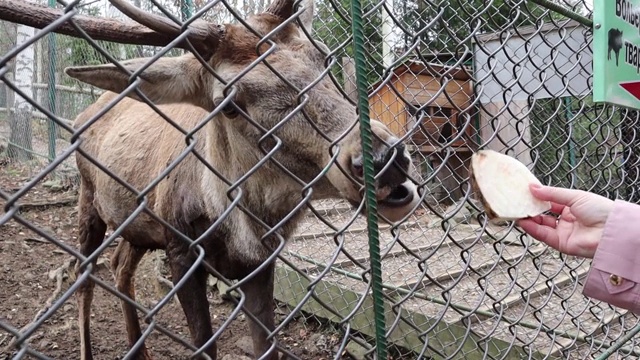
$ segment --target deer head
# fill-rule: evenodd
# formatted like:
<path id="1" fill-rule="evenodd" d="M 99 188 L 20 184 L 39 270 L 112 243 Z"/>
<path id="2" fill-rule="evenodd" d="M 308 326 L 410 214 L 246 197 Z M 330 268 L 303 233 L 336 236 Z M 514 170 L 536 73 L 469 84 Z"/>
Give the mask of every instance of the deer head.
<path id="1" fill-rule="evenodd" d="M 141 94 L 155 103 L 190 103 L 215 114 L 211 122 L 227 122 L 254 143 L 258 143 L 269 130 L 275 136 L 261 142 L 261 146 L 271 148 L 279 138 L 283 147 L 276 155 L 294 175 L 305 181 L 312 181 L 323 169 L 331 186 L 352 204 L 357 205 L 362 201 L 362 151 L 355 107 L 345 98 L 326 74 L 326 47 L 309 39 L 307 35 L 312 29 L 313 5 L 310 0 L 296 11 L 293 0 L 276 0 L 265 12 L 249 17 L 245 24 L 212 24 L 198 19 L 184 28 L 167 18 L 145 12 L 121 0 L 109 0 L 113 5 L 140 25 L 121 27 L 121 37 L 116 41 L 159 44 L 176 41 L 180 47 L 190 49 L 191 53 L 178 57 L 140 58 L 107 65 L 71 67 L 65 70 L 68 75 L 86 83 L 117 93 L 126 92 L 128 96 L 139 99 Z M 372 121 L 377 194 L 380 214 L 393 222 L 401 219 L 414 210 L 419 200 L 416 187 L 407 177 L 411 162 L 407 150 L 381 122 Z M 113 41 L 118 29 L 103 27 L 89 19 L 73 17 L 93 38 L 105 38 L 105 28 L 114 30 L 107 35 Z"/>

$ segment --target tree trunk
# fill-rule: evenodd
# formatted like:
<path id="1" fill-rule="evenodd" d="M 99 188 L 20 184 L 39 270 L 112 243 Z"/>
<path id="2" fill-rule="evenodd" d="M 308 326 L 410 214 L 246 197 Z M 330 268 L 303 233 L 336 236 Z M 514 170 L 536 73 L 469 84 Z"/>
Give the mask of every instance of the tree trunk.
<path id="1" fill-rule="evenodd" d="M 9 158 L 14 161 L 27 160 L 33 158 L 32 151 L 32 106 L 27 100 L 18 94 L 16 94 L 14 100 L 14 110 L 11 114 L 10 119 L 10 140 L 8 150 Z M 33 84 L 35 57 L 34 46 L 32 45 L 22 51 L 16 56 L 14 81 L 15 87 L 30 99 L 33 99 Z M 34 28 L 20 25 L 17 28 L 16 44 L 22 44 L 28 41 L 35 33 Z"/>
<path id="2" fill-rule="evenodd" d="M 356 76 L 355 63 L 353 58 L 347 57 L 343 57 L 342 60 L 343 73 L 344 83 L 344 88 L 345 92 L 352 101 L 357 103 L 358 99 L 356 83 Z"/>

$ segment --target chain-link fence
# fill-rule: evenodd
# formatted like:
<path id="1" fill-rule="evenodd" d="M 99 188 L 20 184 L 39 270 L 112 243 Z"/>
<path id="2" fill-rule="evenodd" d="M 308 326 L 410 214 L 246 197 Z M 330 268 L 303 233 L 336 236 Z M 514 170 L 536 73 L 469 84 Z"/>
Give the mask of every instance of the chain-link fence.
<path id="1" fill-rule="evenodd" d="M 60 118 L 66 125 L 71 125 L 76 115 L 102 95 L 103 90 L 74 80 L 64 74 L 62 70 L 68 66 L 98 64 L 104 61 L 103 56 L 83 39 L 52 33 L 34 42 L 22 58 L 16 56 L 7 63 L 7 77 L 16 81 L 23 78 L 34 100 L 46 109 Z M 29 105 L 20 97 L 16 97 L 9 87 L 3 83 L 0 87 L 0 144 L 8 157 L 16 163 L 15 167 L 26 170 L 31 174 L 36 173 L 69 146 L 69 133 L 60 128 L 43 113 Z M 23 43 L 35 34 L 35 29 L 6 21 L 0 21 L 0 48 L 3 54 L 15 47 L 16 43 Z M 119 60 L 154 55 L 158 48 L 99 41 L 97 43 Z M 92 15 L 105 15 L 109 17 L 123 17 L 102 2 L 91 1 L 80 3 L 76 8 L 79 14 Z M 66 177 L 75 165 L 72 161 L 63 165 Z M 28 108 L 24 119 L 20 118 L 20 113 L 15 110 L 21 107 Z M 56 1 L 42 1 L 42 5 L 57 7 Z M 21 59 L 25 65 L 16 70 L 16 66 Z M 183 51 L 171 51 L 172 56 Z"/>
<path id="2" fill-rule="evenodd" d="M 3 358 L 186 358 L 195 353 L 233 360 L 278 351 L 296 359 L 363 358 L 421 359 L 632 358 L 640 351 L 633 337 L 640 327 L 634 314 L 584 297 L 581 292 L 590 261 L 562 255 L 522 234 L 512 223 L 489 224 L 469 189 L 468 170 L 471 154 L 486 147 L 512 155 L 528 165 L 544 183 L 587 190 L 637 202 L 636 113 L 591 101 L 591 28 L 527 1 L 342 0 L 290 1 L 129 1 L 137 8 L 156 15 L 137 15 L 118 1 L 81 1 L 34 5 L 18 0 L 0 0 L 0 43 L 0 147 L 2 151 L 0 183 L 4 212 L 0 218 L 0 352 Z M 589 1 L 556 3 L 588 19 L 592 10 Z M 415 166 L 409 167 L 392 134 L 402 141 Z M 379 212 L 359 214 L 376 197 Z M 362 22 L 354 21 L 352 5 L 361 5 Z M 360 192 L 362 181 L 375 174 L 375 184 Z M 370 95 L 356 113 L 359 91 Z M 197 17 L 222 26 L 202 26 Z M 186 18 L 190 31 L 180 28 Z"/>
<path id="3" fill-rule="evenodd" d="M 28 168 L 40 167 L 55 156 L 56 141 L 64 141 L 63 133 L 58 133 L 54 122 L 48 121 L 47 116 L 33 108 L 20 97 L 16 97 L 9 87 L 3 83 L 0 90 L 0 136 L 3 150 L 9 158 Z M 82 106 L 90 104 L 91 98 L 76 107 L 73 100 L 80 99 L 78 90 L 57 82 L 61 75 L 55 67 L 61 57 L 55 54 L 57 40 L 56 35 L 52 35 L 39 41 L 21 56 L 14 59 L 9 63 L 7 76 L 17 83 L 21 83 L 24 89 L 44 107 L 60 114 L 69 125 Z M 0 26 L 1 35 L 0 46 L 3 54 L 34 35 L 34 29 L 3 21 Z M 18 61 L 22 65 L 27 65 L 16 68 Z"/>

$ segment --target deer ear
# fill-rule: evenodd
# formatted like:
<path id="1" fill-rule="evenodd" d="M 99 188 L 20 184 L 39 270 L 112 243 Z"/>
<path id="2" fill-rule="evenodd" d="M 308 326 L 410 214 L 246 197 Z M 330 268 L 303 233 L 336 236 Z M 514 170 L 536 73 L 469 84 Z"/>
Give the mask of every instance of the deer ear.
<path id="1" fill-rule="evenodd" d="M 204 86 L 203 68 L 193 56 L 189 54 L 179 57 L 164 57 L 157 60 L 147 67 L 138 77 L 141 81 L 138 87 L 142 92 L 146 96 L 156 104 L 187 102 L 204 108 L 208 110 L 212 109 L 212 101 Z M 112 64 L 89 66 L 67 67 L 64 72 L 71 77 L 91 85 L 110 91 L 121 93 L 131 84 L 131 74 L 149 63 L 150 58 L 136 58 L 138 59 L 127 60 L 120 63 L 126 71 Z M 127 96 L 140 100 L 135 91 L 131 91 Z"/>

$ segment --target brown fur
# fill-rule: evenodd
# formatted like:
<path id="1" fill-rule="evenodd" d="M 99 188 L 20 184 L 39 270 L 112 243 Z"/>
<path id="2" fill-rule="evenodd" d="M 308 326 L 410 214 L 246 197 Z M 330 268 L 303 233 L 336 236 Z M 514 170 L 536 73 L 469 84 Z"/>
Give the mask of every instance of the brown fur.
<path id="1" fill-rule="evenodd" d="M 262 144 L 268 152 L 276 145 L 281 147 L 273 153 L 271 160 L 259 165 L 265 155 L 257 146 L 264 133 L 242 116 L 231 116 L 231 112 L 218 113 L 194 134 L 195 147 L 182 161 L 143 196 L 139 192 L 147 187 L 187 149 L 186 137 L 132 93 L 95 122 L 96 115 L 116 99 L 116 93 L 107 92 L 77 117 L 75 127 L 81 131 L 81 152 L 77 158 L 81 179 L 79 207 L 79 240 L 82 254 L 89 256 L 101 245 L 107 228 L 120 229 L 125 241 L 119 245 L 113 259 L 117 290 L 134 300 L 133 274 L 138 263 L 148 249 L 166 249 L 174 283 L 178 282 L 191 267 L 197 268 L 177 293 L 186 317 L 194 346 L 201 347 L 213 336 L 206 295 L 206 278 L 208 270 L 230 279 L 252 278 L 239 288 L 245 297 L 245 310 L 263 325 L 250 322 L 256 358 L 271 350 L 266 359 L 279 358 L 262 326 L 273 331 L 273 262 L 262 271 L 253 273 L 293 233 L 304 211 L 294 209 L 306 195 L 297 179 L 307 183 L 314 181 L 312 199 L 343 197 L 355 205 L 361 202 L 361 184 L 355 182 L 349 170 L 362 156 L 358 126 L 348 131 L 355 121 L 355 110 L 326 77 L 306 93 L 305 117 L 299 112 L 274 133 L 282 143 L 270 138 Z M 155 103 L 161 111 L 187 132 L 194 130 L 223 98 L 223 85 L 212 76 L 189 54 L 178 58 L 162 58 L 143 73 L 139 89 Z M 382 169 L 387 161 L 396 160 L 378 179 L 379 213 L 393 220 L 399 220 L 414 210 L 418 201 L 416 189 L 406 178 L 410 160 L 405 150 L 390 148 L 397 140 L 382 123 L 373 121 L 375 170 Z M 297 106 L 298 91 L 285 84 L 265 64 L 258 64 L 235 83 L 237 94 L 233 101 L 264 129 L 272 129 Z M 279 49 L 267 61 L 298 89 L 305 88 L 318 77 L 323 69 L 323 57 L 294 25 L 289 25 L 273 37 Z M 256 58 L 257 37 L 238 25 L 228 25 L 225 38 L 209 63 L 222 78 L 230 80 Z M 68 69 L 67 74 L 114 92 L 122 92 L 128 84 L 128 75 L 113 66 L 105 65 Z M 94 283 L 86 280 L 77 293 L 83 359 L 91 359 L 89 316 Z M 133 345 L 142 336 L 135 309 L 123 301 L 129 344 Z M 278 24 L 273 15 L 264 14 L 248 19 L 263 34 Z M 322 169 L 332 163 L 330 151 L 331 142 L 319 135 L 316 128 L 338 143 L 340 154 L 325 176 L 317 179 Z M 406 189 L 406 203 L 385 202 L 392 189 Z M 147 60 L 124 61 L 126 69 L 135 70 Z M 200 251 L 204 251 L 207 267 L 193 262 Z M 215 359 L 216 347 L 213 341 L 203 352 Z M 240 206 L 223 215 L 233 205 L 230 197 L 240 197 Z M 150 357 L 143 345 L 136 356 L 142 360 Z M 176 231 L 199 243 L 193 249 Z M 146 211 L 131 219 L 140 203 L 144 203 Z M 115 176 L 136 189 L 134 193 L 118 182 Z M 199 160 L 197 154 L 220 174 L 215 174 Z M 91 162 L 96 161 L 111 172 L 103 172 Z M 163 227 L 154 216 L 169 224 L 170 228 Z M 231 192 L 227 181 L 235 184 L 236 190 Z M 287 175 L 280 165 L 289 170 L 296 178 Z M 213 229 L 208 228 L 222 217 L 222 221 Z M 278 231 L 264 237 L 273 226 Z M 251 172 L 240 184 L 234 183 Z M 289 222 L 279 224 L 290 215 Z"/>

